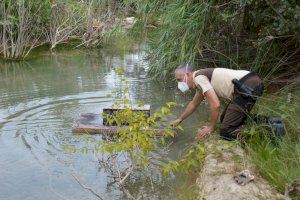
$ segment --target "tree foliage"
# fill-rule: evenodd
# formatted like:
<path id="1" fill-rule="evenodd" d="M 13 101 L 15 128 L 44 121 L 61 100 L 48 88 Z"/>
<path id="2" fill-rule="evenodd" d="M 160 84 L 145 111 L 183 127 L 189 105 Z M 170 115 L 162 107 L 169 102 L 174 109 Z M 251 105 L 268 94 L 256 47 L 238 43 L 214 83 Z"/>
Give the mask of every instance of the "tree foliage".
<path id="1" fill-rule="evenodd" d="M 37 46 L 45 44 L 49 44 L 51 51 L 59 44 L 75 39 L 81 42 L 80 46 L 97 46 L 101 45 L 103 32 L 114 28 L 118 23 L 122 22 L 121 17 L 127 12 L 127 8 L 122 1 L 92 0 L 83 1 L 73 0 L 15 0 L 2 0 L 0 3 L 0 55 L 5 59 L 22 59 L 28 56 L 29 52 Z"/>

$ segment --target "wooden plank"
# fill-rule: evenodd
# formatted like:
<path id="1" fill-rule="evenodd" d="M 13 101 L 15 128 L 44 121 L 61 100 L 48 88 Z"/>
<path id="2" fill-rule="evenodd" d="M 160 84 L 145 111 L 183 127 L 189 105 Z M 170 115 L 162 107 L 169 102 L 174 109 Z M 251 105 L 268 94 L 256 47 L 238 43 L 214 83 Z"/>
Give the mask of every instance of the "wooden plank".
<path id="1" fill-rule="evenodd" d="M 82 114 L 79 119 L 75 122 L 72 128 L 72 131 L 75 133 L 97 134 L 110 134 L 110 133 L 114 134 L 117 132 L 116 129 L 118 127 L 113 126 L 107 127 L 109 126 L 104 126 L 102 123 L 102 118 L 101 120 L 100 114 L 88 113 L 84 114 Z"/>
<path id="2" fill-rule="evenodd" d="M 120 127 L 114 126 L 106 126 L 102 124 L 102 120 L 100 116 L 100 114 L 90 113 L 85 113 L 87 114 L 82 114 L 79 119 L 75 122 L 72 128 L 72 131 L 75 133 L 95 134 L 99 134 L 108 135 L 118 134 Z M 160 127 L 154 129 L 157 133 L 157 137 L 158 136 L 162 135 L 163 128 L 158 128 Z M 174 128 L 175 132 L 176 131 L 178 130 Z M 145 131 L 147 131 L 146 128 Z"/>

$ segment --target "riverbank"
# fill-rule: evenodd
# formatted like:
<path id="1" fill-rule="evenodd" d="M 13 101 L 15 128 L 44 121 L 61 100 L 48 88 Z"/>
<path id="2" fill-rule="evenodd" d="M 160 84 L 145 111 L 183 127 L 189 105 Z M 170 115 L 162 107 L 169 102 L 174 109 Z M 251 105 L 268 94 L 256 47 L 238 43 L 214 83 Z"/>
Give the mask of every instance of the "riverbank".
<path id="1" fill-rule="evenodd" d="M 256 113 L 271 116 L 279 116 L 283 117 L 286 128 L 286 135 L 282 136 L 272 137 L 266 129 L 266 125 L 257 123 L 249 119 L 244 126 L 243 135 L 244 135 L 243 148 L 240 147 L 238 143 L 234 142 L 229 143 L 225 141 L 209 140 L 205 145 L 209 153 L 202 168 L 197 182 L 200 189 L 200 196 L 213 199 L 223 195 L 224 199 L 235 199 L 237 195 L 239 199 L 300 199 L 300 193 L 298 185 L 300 177 L 300 133 L 299 129 L 300 111 L 300 107 L 298 103 L 300 99 L 299 91 L 299 84 L 282 87 L 282 89 L 272 94 L 266 94 L 257 102 L 252 113 Z M 254 181 L 248 186 L 238 186 L 233 180 L 233 175 L 248 168 L 255 177 Z M 207 182 L 212 184 L 206 184 Z"/>
<path id="2" fill-rule="evenodd" d="M 197 184 L 199 188 L 197 199 L 202 200 L 214 200 L 219 199 L 230 200 L 228 199 L 235 200 L 247 199 L 256 200 L 266 199 L 281 200 L 285 200 L 284 196 L 269 185 L 267 181 L 262 178 L 256 168 L 247 157 L 243 149 L 236 143 L 218 139 L 217 135 L 212 135 L 204 140 L 204 145 L 208 153 L 203 164 L 203 166 L 200 172 L 197 180 Z M 248 170 L 255 179 L 243 185 L 239 185 L 234 179 L 234 176 L 238 173 L 244 170 Z"/>
<path id="3" fill-rule="evenodd" d="M 121 2 L 99 1 L 75 1 L 71 0 L 62 2 L 58 1 L 49 1 L 37 0 L 20 1 L 18 4 L 11 0 L 5 0 L 0 4 L 0 8 L 3 12 L 0 13 L 0 31 L 1 35 L 0 42 L 0 58 L 7 60 L 22 60 L 29 56 L 32 51 L 41 46 L 46 46 L 50 52 L 59 45 L 69 43 L 70 41 L 77 40 L 79 44 L 74 47 L 76 48 L 81 46 L 88 47 L 98 47 L 102 45 L 105 36 L 117 30 L 123 30 L 130 27 L 136 22 L 136 18 L 129 16 L 129 11 L 127 6 Z"/>
<path id="4" fill-rule="evenodd" d="M 265 115 L 282 116 L 286 125 L 286 135 L 275 144 L 267 135 L 261 126 L 249 120 L 246 124 L 245 134 L 247 138 L 245 151 L 248 157 L 255 165 L 261 176 L 268 181 L 271 186 L 281 193 L 285 192 L 285 187 L 300 178 L 300 162 L 299 158 L 300 130 L 299 82 L 300 72 L 300 55 L 299 24 L 295 21 L 299 21 L 299 16 L 293 14 L 298 13 L 299 5 L 294 1 L 285 1 L 273 3 L 252 1 L 242 2 L 233 2 L 179 1 L 175 4 L 171 2 L 166 2 L 162 4 L 156 1 L 136 3 L 143 6 L 139 11 L 143 23 L 152 23 L 158 26 L 150 36 L 148 56 L 150 64 L 150 76 L 165 81 L 179 64 L 188 63 L 197 69 L 221 67 L 254 71 L 260 75 L 264 80 L 266 88 L 264 96 L 258 101 L 253 112 Z"/>
<path id="5" fill-rule="evenodd" d="M 97 172 L 98 162 L 92 154 L 84 156 L 80 154 L 71 155 L 63 152 L 61 146 L 70 145 L 72 150 L 85 145 L 69 131 L 70 125 L 80 112 L 99 111 L 99 107 L 112 100 L 105 98 L 117 86 L 125 87 L 114 69 L 121 66 L 129 76 L 130 90 L 136 100 L 153 104 L 156 109 L 168 101 L 179 101 L 183 106 L 189 98 L 184 99 L 175 94 L 175 84 L 169 80 L 171 73 L 178 64 L 189 62 L 197 68 L 210 67 L 223 67 L 252 70 L 260 74 L 267 83 L 267 94 L 262 97 L 255 107 L 254 112 L 265 115 L 281 115 L 287 126 L 287 134 L 275 144 L 267 136 L 259 125 L 250 121 L 246 125 L 245 133 L 247 137 L 245 151 L 248 162 L 255 164 L 255 173 L 265 179 L 271 187 L 268 191 L 284 193 L 286 186 L 300 178 L 300 115 L 300 89 L 297 85 L 299 74 L 299 35 L 296 24 L 298 17 L 295 2 L 279 2 L 273 5 L 263 2 L 258 5 L 253 1 L 241 2 L 215 3 L 187 1 L 180 1 L 176 4 L 161 1 L 141 2 L 134 1 L 129 5 L 121 1 L 71 1 L 59 2 L 39 0 L 20 1 L 20 5 L 11 0 L 5 0 L 11 7 L 0 4 L 1 16 L 0 27 L 5 36 L 0 38 L 0 55 L 7 60 L 21 60 L 25 58 L 33 58 L 27 62 L 6 62 L 1 66 L 0 107 L 1 149 L 5 172 L 1 180 L 8 182 L 0 193 L 5 194 L 15 191 L 16 197 L 23 198 L 27 195 L 26 190 L 19 193 L 13 188 L 21 188 L 24 184 L 18 178 L 25 173 L 24 181 L 30 188 L 26 188 L 38 197 L 43 197 L 43 193 L 48 186 L 45 180 L 54 178 L 61 188 L 55 188 L 60 192 L 73 198 L 87 197 L 65 174 L 71 173 L 65 163 L 72 163 L 87 182 L 106 194 L 107 187 L 113 197 L 125 197 L 112 187 L 107 172 Z M 155 179 L 156 185 L 140 177 L 130 180 L 131 192 L 138 197 L 143 194 L 147 197 L 167 198 L 164 193 L 174 193 L 173 180 L 165 182 L 158 174 Z M 184 156 L 182 151 L 194 138 L 194 130 L 190 130 L 189 126 L 195 127 L 195 122 L 207 120 L 205 104 L 186 125 L 187 131 L 174 142 L 171 159 L 177 160 Z M 209 154 L 198 182 L 208 197 L 209 190 L 219 190 L 213 187 L 205 188 L 199 181 L 208 179 L 205 175 L 217 160 L 219 154 L 227 161 L 236 161 L 234 168 L 240 169 L 241 165 L 236 159 L 239 154 L 228 157 L 218 150 Z M 147 52 L 132 52 L 127 50 L 142 36 L 149 24 L 156 24 L 147 41 Z M 222 176 L 222 166 L 227 164 L 221 159 L 218 166 L 221 170 L 212 172 L 219 175 L 210 180 L 229 179 L 235 171 L 228 171 Z M 132 31 L 136 30 L 139 35 L 129 40 L 122 31 L 135 24 Z M 15 168 L 14 163 L 25 161 L 30 165 L 23 169 Z M 164 84 L 159 85 L 149 81 L 148 77 L 162 79 Z M 47 53 L 46 57 L 35 59 L 38 51 Z M 147 60 L 134 61 L 140 54 L 147 55 Z M 59 49 L 69 47 L 71 51 L 60 54 Z M 36 182 L 32 182 L 33 171 L 37 171 Z M 105 47 L 107 51 L 99 53 L 99 49 L 93 47 Z M 83 166 L 76 162 L 89 163 L 91 166 Z M 111 37 L 112 43 L 105 41 L 107 36 Z M 280 81 L 275 87 L 274 77 Z M 252 192 L 261 187 L 252 186 Z M 87 51 L 78 47 L 89 47 Z M 231 187 L 226 184 L 219 188 Z M 136 18 L 127 17 L 133 14 Z M 258 24 L 250 23 L 258 20 Z M 175 179 L 179 185 L 181 180 Z M 207 146 L 209 150 L 214 148 Z"/>

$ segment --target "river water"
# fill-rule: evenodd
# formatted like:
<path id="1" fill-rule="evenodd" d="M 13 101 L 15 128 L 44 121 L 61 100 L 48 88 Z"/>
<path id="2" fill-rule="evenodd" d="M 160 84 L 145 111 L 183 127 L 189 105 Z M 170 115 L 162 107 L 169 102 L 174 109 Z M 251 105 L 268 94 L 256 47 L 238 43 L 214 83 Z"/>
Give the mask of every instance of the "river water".
<path id="1" fill-rule="evenodd" d="M 174 85 L 151 80 L 146 77 L 147 64 L 143 45 L 138 45 L 122 54 L 104 49 L 98 50 L 60 50 L 50 53 L 43 53 L 27 61 L 4 63 L 0 63 L 0 199 L 45 199 L 96 199 L 96 197 L 79 185 L 72 175 L 76 175 L 85 185 L 104 196 L 105 199 L 121 199 L 125 197 L 116 184 L 112 184 L 108 174 L 99 166 L 97 155 L 91 152 L 86 153 L 65 151 L 63 147 L 66 145 L 81 148 L 85 137 L 101 137 L 97 135 L 74 135 L 71 130 L 72 124 L 82 113 L 101 113 L 101 108 L 115 101 L 113 98 L 106 98 L 106 95 L 117 91 L 122 85 L 119 75 L 115 72 L 115 68 L 123 68 L 125 72 L 125 77 L 129 85 L 130 94 L 133 101 L 151 104 L 151 111 L 158 110 L 166 101 L 175 101 L 180 105 L 173 110 L 176 114 L 180 113 L 191 96 L 183 96 L 177 93 Z M 133 194 L 144 193 L 144 197 L 150 199 L 168 199 L 177 197 L 179 193 L 185 189 L 186 176 L 176 175 L 171 177 L 161 178 L 154 181 L 151 190 L 149 180 L 138 180 L 134 183 L 127 185 Z M 194 139 L 196 127 L 199 122 L 207 119 L 206 106 L 202 105 L 192 117 L 184 122 L 185 132 L 175 138 L 167 156 L 172 159 L 179 159 L 183 152 Z"/>

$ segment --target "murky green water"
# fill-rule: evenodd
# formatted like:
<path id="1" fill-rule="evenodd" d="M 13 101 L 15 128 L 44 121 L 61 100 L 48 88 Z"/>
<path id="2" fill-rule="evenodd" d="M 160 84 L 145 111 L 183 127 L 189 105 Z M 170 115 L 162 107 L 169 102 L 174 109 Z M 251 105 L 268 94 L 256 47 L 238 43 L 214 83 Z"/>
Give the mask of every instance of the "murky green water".
<path id="1" fill-rule="evenodd" d="M 107 199 L 124 199 L 124 195 L 119 189 L 117 184 L 110 184 L 111 180 L 108 175 L 99 165 L 97 155 L 90 153 L 68 153 L 63 150 L 64 144 L 81 147 L 85 137 L 99 137 L 101 136 L 76 135 L 71 132 L 72 122 L 77 119 L 80 114 L 89 112 L 100 113 L 103 106 L 111 103 L 115 100 L 104 96 L 118 90 L 122 84 L 114 69 L 120 67 L 124 68 L 126 78 L 129 83 L 131 95 L 134 101 L 142 101 L 152 106 L 152 110 L 156 110 L 167 101 L 177 101 L 180 105 L 174 113 L 180 113 L 188 99 L 179 95 L 172 86 L 151 81 L 146 78 L 147 64 L 143 59 L 145 55 L 142 47 L 138 47 L 122 56 L 104 50 L 62 50 L 52 53 L 47 53 L 31 60 L 15 63 L 0 63 L 0 199 L 96 199 L 93 195 L 78 184 L 72 176 L 73 173 L 85 184 L 103 195 Z M 177 190 L 183 190 L 182 185 L 184 178 L 180 176 L 165 178 L 154 178 L 154 187 L 150 187 L 149 180 L 136 180 L 128 185 L 133 194 L 144 193 L 146 197 L 153 199 L 169 199 L 177 196 Z M 168 156 L 173 159 L 179 158 L 183 151 L 194 139 L 195 125 L 207 118 L 205 106 L 201 106 L 193 116 L 184 123 L 186 131 L 173 141 Z"/>

